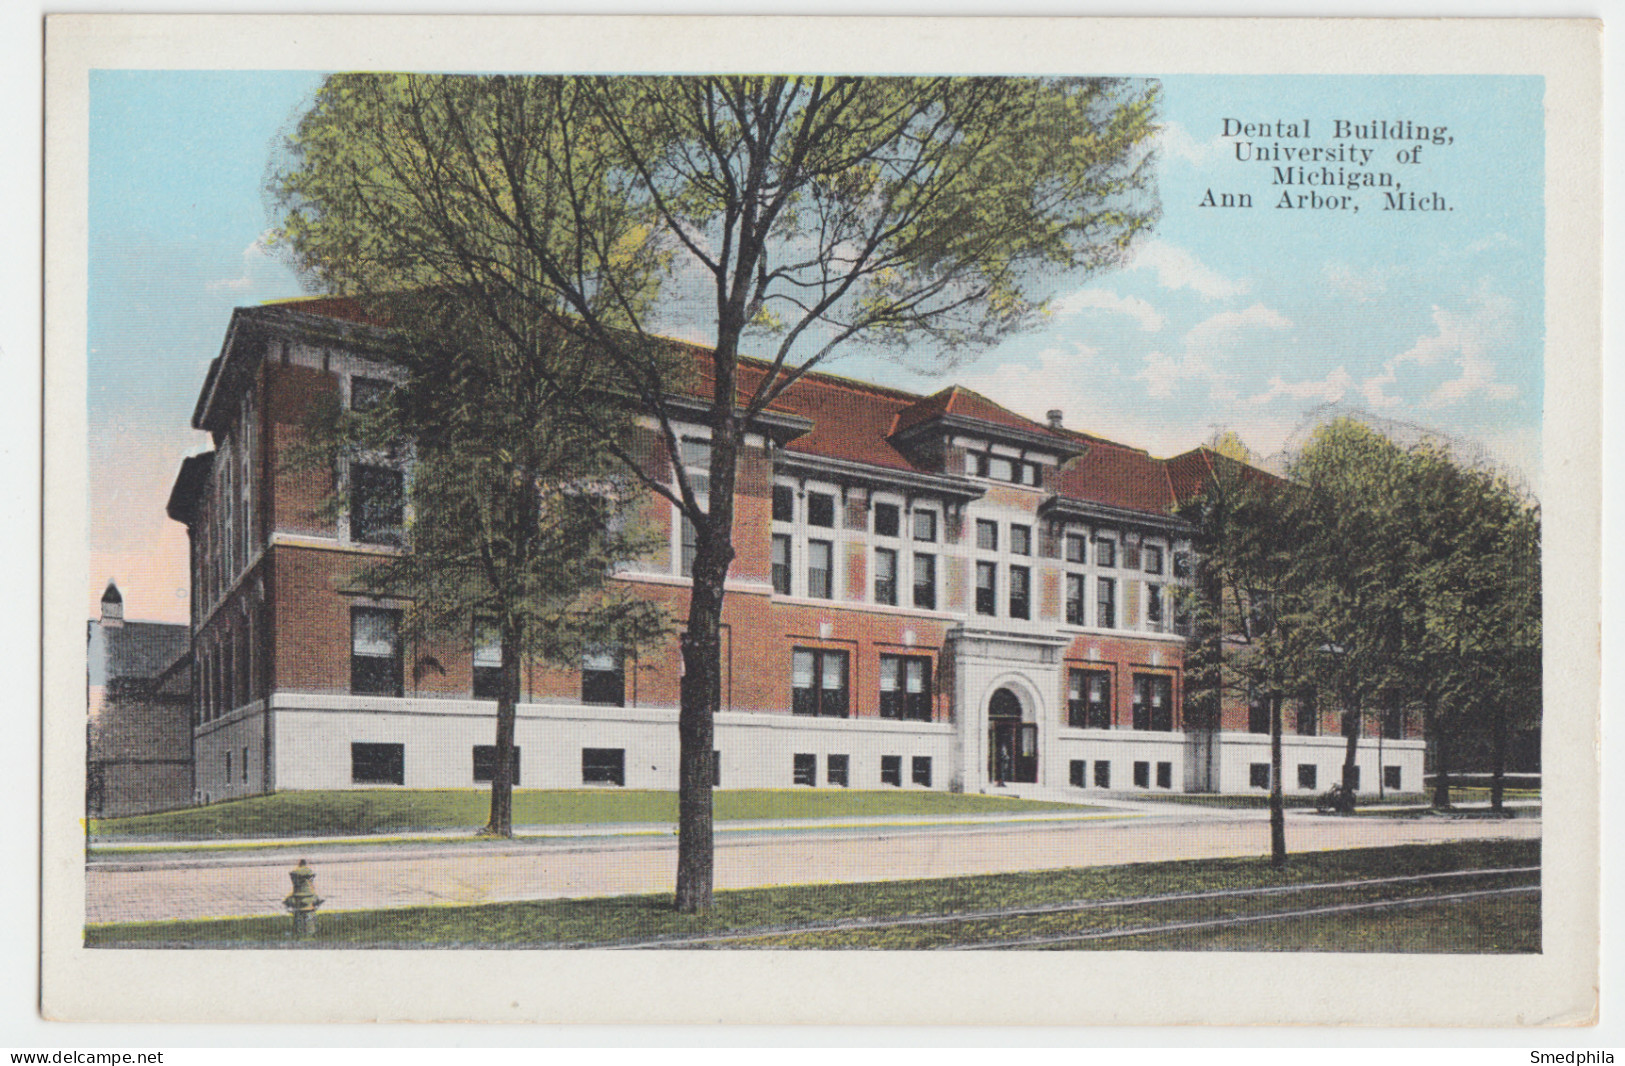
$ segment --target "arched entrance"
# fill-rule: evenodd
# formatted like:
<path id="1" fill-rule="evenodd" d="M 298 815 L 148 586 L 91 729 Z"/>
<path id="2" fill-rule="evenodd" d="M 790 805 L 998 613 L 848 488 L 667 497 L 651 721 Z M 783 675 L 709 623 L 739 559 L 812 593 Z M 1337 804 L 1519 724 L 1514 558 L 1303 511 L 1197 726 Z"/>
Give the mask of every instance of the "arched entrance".
<path id="1" fill-rule="evenodd" d="M 1001 687 L 992 694 L 988 707 L 989 735 L 989 779 L 996 784 L 1013 783 L 1037 783 L 1037 723 L 1023 723 L 1023 708 L 1019 696 L 1008 687 Z"/>

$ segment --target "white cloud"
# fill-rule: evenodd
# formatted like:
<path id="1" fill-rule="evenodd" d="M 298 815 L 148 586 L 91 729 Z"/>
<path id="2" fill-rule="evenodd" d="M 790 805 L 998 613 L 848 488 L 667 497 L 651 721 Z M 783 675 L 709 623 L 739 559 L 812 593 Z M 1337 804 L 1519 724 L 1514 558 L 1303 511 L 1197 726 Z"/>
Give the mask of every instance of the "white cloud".
<path id="1" fill-rule="evenodd" d="M 1185 334 L 1182 352 L 1176 357 L 1160 351 L 1148 352 L 1143 369 L 1135 376 L 1146 383 L 1148 395 L 1157 399 L 1169 399 L 1177 386 L 1197 381 L 1207 381 L 1211 399 L 1220 402 L 1235 400 L 1238 394 L 1229 384 L 1231 376 L 1220 367 L 1219 361 L 1233 351 L 1246 332 L 1256 329 L 1279 330 L 1289 328 L 1292 323 L 1278 312 L 1258 302 L 1243 310 L 1219 312 L 1200 322 Z"/>
<path id="2" fill-rule="evenodd" d="M 1157 137 L 1157 148 L 1164 153 L 1165 158 L 1179 158 L 1199 167 L 1213 160 L 1224 147 L 1220 138 L 1216 137 L 1206 142 L 1198 142 L 1184 126 L 1176 122 L 1167 122 L 1161 128 Z"/>
<path id="3" fill-rule="evenodd" d="M 1385 271 L 1378 269 L 1359 270 L 1342 263 L 1330 263 L 1325 266 L 1323 273 L 1328 286 L 1334 290 L 1350 297 L 1360 303 L 1369 303 L 1387 291 L 1388 281 Z"/>
<path id="4" fill-rule="evenodd" d="M 1487 294 L 1478 299 L 1476 307 L 1466 314 L 1433 307 L 1434 333 L 1418 338 L 1411 348 L 1387 361 L 1380 372 L 1362 382 L 1361 391 L 1367 403 L 1377 409 L 1390 409 L 1400 404 L 1403 398 L 1388 393 L 1388 388 L 1398 383 L 1399 372 L 1408 365 L 1425 368 L 1453 364 L 1460 373 L 1434 387 L 1421 404 L 1430 410 L 1453 405 L 1481 393 L 1488 400 L 1509 400 L 1517 397 L 1517 387 L 1496 380 L 1496 369 L 1488 354 L 1506 341 L 1511 332 L 1512 300 Z"/>
<path id="5" fill-rule="evenodd" d="M 1326 402 L 1341 402 L 1354 385 L 1353 379 L 1345 367 L 1339 366 L 1324 379 L 1287 382 L 1277 374 L 1269 379 L 1267 391 L 1248 398 L 1248 404 L 1263 405 L 1281 398 L 1299 401 Z"/>
<path id="6" fill-rule="evenodd" d="M 1144 331 L 1153 332 L 1160 330 L 1165 323 L 1164 317 L 1148 301 L 1136 296 L 1122 296 L 1107 289 L 1095 288 L 1085 288 L 1074 292 L 1053 302 L 1050 309 L 1056 316 L 1069 316 L 1085 310 L 1099 310 L 1133 317 Z"/>
<path id="7" fill-rule="evenodd" d="M 1139 246 L 1128 265 L 1129 269 L 1149 268 L 1156 272 L 1158 282 L 1162 287 L 1172 290 L 1190 288 L 1206 299 L 1227 298 L 1245 293 L 1249 289 L 1246 282 L 1229 279 L 1208 268 L 1186 250 L 1159 240 L 1150 240 Z"/>
<path id="8" fill-rule="evenodd" d="M 251 289 L 263 275 L 262 271 L 273 262 L 267 242 L 271 231 L 266 231 L 258 236 L 242 251 L 242 273 L 238 277 L 205 282 L 205 290 L 242 292 Z"/>

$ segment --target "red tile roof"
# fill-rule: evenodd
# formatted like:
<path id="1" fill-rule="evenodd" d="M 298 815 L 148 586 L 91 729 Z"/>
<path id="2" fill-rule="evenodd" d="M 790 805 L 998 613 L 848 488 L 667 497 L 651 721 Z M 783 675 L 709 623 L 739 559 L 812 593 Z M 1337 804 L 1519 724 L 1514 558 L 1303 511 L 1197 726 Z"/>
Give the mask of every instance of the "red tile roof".
<path id="1" fill-rule="evenodd" d="M 1164 462 L 1141 451 L 1118 447 L 1093 448 L 1063 468 L 1055 483 L 1058 494 L 1076 500 L 1096 503 L 1111 507 L 1160 514 L 1172 511 L 1175 501 Z"/>

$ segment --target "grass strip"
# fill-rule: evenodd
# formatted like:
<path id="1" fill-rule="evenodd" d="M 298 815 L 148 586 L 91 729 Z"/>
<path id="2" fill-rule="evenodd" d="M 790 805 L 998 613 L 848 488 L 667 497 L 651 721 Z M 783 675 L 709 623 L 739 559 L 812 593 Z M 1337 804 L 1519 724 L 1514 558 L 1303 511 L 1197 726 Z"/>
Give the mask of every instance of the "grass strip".
<path id="1" fill-rule="evenodd" d="M 784 887 L 719 892 L 709 914 L 693 916 L 674 913 L 667 894 L 322 913 L 315 939 L 297 943 L 289 939 L 289 919 L 281 915 L 251 918 L 108 924 L 87 926 L 85 944 L 92 947 L 458 947 L 547 948 L 612 945 L 660 938 L 826 924 L 842 920 L 987 911 L 1089 900 L 1112 900 L 1148 896 L 1539 864 L 1538 841 L 1474 841 L 1295 854 L 1279 871 L 1259 858 L 1192 860 L 924 880 Z M 929 947 L 915 939 L 879 933 L 860 944 L 801 937 L 795 947 Z M 1045 928 L 1042 919 L 1033 919 L 1024 928 Z M 995 928 L 987 936 L 1008 935 Z"/>

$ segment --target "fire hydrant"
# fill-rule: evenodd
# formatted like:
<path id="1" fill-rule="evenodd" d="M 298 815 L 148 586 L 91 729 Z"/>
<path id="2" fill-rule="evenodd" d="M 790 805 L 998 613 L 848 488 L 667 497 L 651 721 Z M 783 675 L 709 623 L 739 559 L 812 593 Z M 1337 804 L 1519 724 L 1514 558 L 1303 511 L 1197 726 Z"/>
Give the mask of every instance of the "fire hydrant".
<path id="1" fill-rule="evenodd" d="M 285 907 L 293 914 L 293 935 L 297 938 L 313 938 L 316 930 L 316 910 L 325 901 L 317 895 L 312 887 L 315 875 L 305 859 L 301 859 L 296 867 L 288 873 L 294 889 L 283 901 Z"/>

